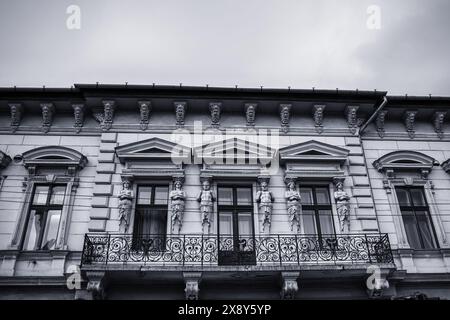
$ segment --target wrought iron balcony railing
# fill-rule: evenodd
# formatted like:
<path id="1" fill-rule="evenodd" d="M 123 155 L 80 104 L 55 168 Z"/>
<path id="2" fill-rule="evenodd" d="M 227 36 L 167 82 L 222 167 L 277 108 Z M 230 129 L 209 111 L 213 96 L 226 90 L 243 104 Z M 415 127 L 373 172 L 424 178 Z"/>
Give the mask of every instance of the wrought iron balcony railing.
<path id="1" fill-rule="evenodd" d="M 252 236 L 235 238 L 220 236 L 184 235 L 179 236 L 165 235 L 145 235 L 137 237 L 129 234 L 86 234 L 82 256 L 82 265 L 130 264 L 194 266 L 243 265 L 295 265 L 329 263 L 337 264 L 354 263 L 393 263 L 393 259 L 388 234 L 361 234 L 326 236 L 319 237 L 315 235 L 286 235 Z"/>

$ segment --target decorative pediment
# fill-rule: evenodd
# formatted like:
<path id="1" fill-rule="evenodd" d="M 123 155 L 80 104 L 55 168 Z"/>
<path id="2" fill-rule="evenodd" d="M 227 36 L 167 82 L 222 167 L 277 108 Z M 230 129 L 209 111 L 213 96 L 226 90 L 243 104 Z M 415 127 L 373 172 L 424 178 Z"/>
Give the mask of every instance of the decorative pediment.
<path id="1" fill-rule="evenodd" d="M 420 152 L 403 150 L 405 151 L 395 151 L 387 154 L 381 157 L 373 162 L 373 166 L 379 171 L 384 172 L 389 177 L 393 177 L 394 170 L 401 171 L 399 170 L 408 171 L 419 171 L 424 178 L 426 178 L 432 169 L 434 165 L 439 165 L 439 163 L 433 158 Z"/>
<path id="2" fill-rule="evenodd" d="M 150 139 L 129 144 L 117 147 L 116 149 L 116 153 L 121 163 L 124 163 L 131 160 L 168 160 L 172 159 L 177 160 L 183 160 L 184 163 L 190 161 L 191 153 L 191 149 L 187 147 L 156 137 Z"/>
<path id="3" fill-rule="evenodd" d="M 316 178 L 331 179 L 335 177 L 345 175 L 341 165 L 346 161 L 349 151 L 346 149 L 334 146 L 313 140 L 282 148 L 279 150 L 280 158 L 280 162 L 285 165 L 286 178 Z"/>
<path id="4" fill-rule="evenodd" d="M 45 146 L 43 147 L 39 147 L 28 151 L 22 154 L 23 164 L 32 174 L 37 169 L 43 167 L 51 168 L 58 167 L 67 167 L 72 175 L 76 170 L 83 168 L 87 163 L 87 159 L 84 155 L 77 151 L 66 147 L 58 146 Z"/>

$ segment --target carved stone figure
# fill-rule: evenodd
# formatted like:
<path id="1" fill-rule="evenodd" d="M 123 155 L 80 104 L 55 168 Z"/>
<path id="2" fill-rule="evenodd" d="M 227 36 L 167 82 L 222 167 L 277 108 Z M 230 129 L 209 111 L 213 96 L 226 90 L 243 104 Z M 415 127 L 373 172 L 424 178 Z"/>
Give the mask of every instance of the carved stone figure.
<path id="1" fill-rule="evenodd" d="M 202 191 L 198 194 L 197 200 L 200 204 L 200 209 L 202 216 L 202 224 L 204 232 L 206 226 L 209 233 L 209 231 L 211 224 L 211 215 L 213 211 L 213 204 L 215 200 L 215 195 L 210 188 L 210 184 L 209 180 L 205 179 L 202 183 Z"/>
<path id="2" fill-rule="evenodd" d="M 247 126 L 254 126 L 255 124 L 256 112 L 257 104 L 253 103 L 246 103 L 245 106 L 246 120 Z"/>
<path id="3" fill-rule="evenodd" d="M 13 132 L 15 132 L 18 128 L 20 124 L 20 122 L 22 118 L 22 113 L 23 109 L 21 104 L 12 103 L 14 104 L 9 104 L 11 117 L 11 123 L 10 125 Z"/>
<path id="4" fill-rule="evenodd" d="M 221 108 L 221 103 L 210 103 L 209 110 L 210 108 L 211 118 L 211 125 L 213 126 L 217 126 L 220 124 Z"/>
<path id="5" fill-rule="evenodd" d="M 266 229 L 270 231 L 271 221 L 271 217 L 274 198 L 272 194 L 268 189 L 268 180 L 264 179 L 260 181 L 261 190 L 257 192 L 256 199 L 258 204 L 259 212 L 264 215 L 262 224 L 263 228 L 263 233 Z"/>
<path id="6" fill-rule="evenodd" d="M 340 226 L 340 232 L 348 232 L 350 228 L 350 196 L 343 189 L 343 183 L 345 178 L 341 177 L 336 177 L 333 181 L 337 190 L 334 193 L 334 197 L 336 201 L 336 208 Z"/>
<path id="7" fill-rule="evenodd" d="M 151 109 L 151 105 L 150 101 L 140 101 L 138 102 L 140 113 L 140 118 L 141 118 L 140 122 L 140 126 L 141 130 L 145 130 L 148 128 L 149 120 Z"/>
<path id="8" fill-rule="evenodd" d="M 49 103 L 43 103 L 42 105 L 41 103 L 42 114 L 42 118 L 43 120 L 42 125 L 42 129 L 44 133 L 47 133 L 49 130 L 52 124 L 54 109 L 54 108 L 53 104 Z"/>
<path id="9" fill-rule="evenodd" d="M 323 131 L 323 116 L 326 105 L 314 105 L 313 110 L 313 117 L 315 124 L 316 130 L 318 133 L 322 133 Z"/>
<path id="10" fill-rule="evenodd" d="M 357 124 L 357 111 L 359 108 L 359 106 L 347 106 L 346 111 L 346 113 L 347 123 L 351 133 L 353 134 L 356 132 Z"/>
<path id="11" fill-rule="evenodd" d="M 173 232 L 177 224 L 178 226 L 178 232 L 180 232 L 182 227 L 185 205 L 186 193 L 182 189 L 182 180 L 183 179 L 179 178 L 174 180 L 174 190 L 170 191 L 171 209 L 171 222 L 172 230 Z"/>
<path id="12" fill-rule="evenodd" d="M 296 190 L 295 186 L 295 182 L 292 178 L 287 181 L 288 190 L 285 193 L 285 197 L 287 201 L 287 208 L 289 219 L 291 231 L 293 231 L 294 225 L 297 224 L 297 232 L 300 232 L 301 222 L 300 224 L 301 214 L 301 198 L 300 193 Z"/>
<path id="13" fill-rule="evenodd" d="M 387 110 L 381 110 L 377 115 L 376 122 L 376 126 L 378 134 L 381 138 L 383 138 L 385 134 L 385 127 L 384 129 L 385 122 L 385 118 L 388 112 Z"/>
<path id="14" fill-rule="evenodd" d="M 438 111 L 434 113 L 433 120 L 434 127 L 435 131 L 438 135 L 438 137 L 442 139 L 444 135 L 443 128 L 444 120 L 447 113 L 448 112 L 442 111 Z"/>
<path id="15" fill-rule="evenodd" d="M 290 116 L 290 112 L 292 105 L 290 104 L 281 104 L 280 107 L 280 115 L 281 125 L 283 132 L 287 132 L 289 127 Z"/>
<path id="16" fill-rule="evenodd" d="M 184 124 L 185 115 L 186 111 L 186 106 L 187 106 L 186 102 L 174 102 L 175 109 L 176 125 L 179 126 L 183 126 Z"/>
<path id="17" fill-rule="evenodd" d="M 120 233 L 127 233 L 129 225 L 129 220 L 131 215 L 132 207 L 133 193 L 131 187 L 131 183 L 128 179 L 124 179 L 122 185 L 122 189 L 119 194 L 119 229 Z"/>
<path id="18" fill-rule="evenodd" d="M 74 127 L 76 132 L 78 133 L 80 132 L 82 127 L 83 127 L 84 117 L 84 105 L 82 104 L 74 104 L 72 105 L 74 112 Z"/>
<path id="19" fill-rule="evenodd" d="M 405 125 L 408 135 L 410 138 L 414 138 L 415 136 L 415 117 L 417 113 L 417 111 L 405 111 L 404 117 Z"/>

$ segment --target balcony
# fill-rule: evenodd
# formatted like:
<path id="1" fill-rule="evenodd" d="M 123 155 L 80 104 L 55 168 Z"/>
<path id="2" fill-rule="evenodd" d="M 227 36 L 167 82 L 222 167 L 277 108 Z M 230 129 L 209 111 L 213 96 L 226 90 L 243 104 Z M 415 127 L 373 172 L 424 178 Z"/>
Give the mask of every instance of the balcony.
<path id="1" fill-rule="evenodd" d="M 298 269 L 310 266 L 343 265 L 360 266 L 366 264 L 394 264 L 388 234 L 351 234 L 319 237 L 315 235 L 276 235 L 233 238 L 220 236 L 184 235 L 179 236 L 167 235 L 145 235 L 138 237 L 128 234 L 86 234 L 82 254 L 82 267 L 86 269 L 145 268 L 164 267 L 160 270 L 168 270 L 172 267 L 178 270 L 218 270 L 223 267 L 232 266 L 244 267 L 248 269 L 266 269 L 279 270 Z"/>

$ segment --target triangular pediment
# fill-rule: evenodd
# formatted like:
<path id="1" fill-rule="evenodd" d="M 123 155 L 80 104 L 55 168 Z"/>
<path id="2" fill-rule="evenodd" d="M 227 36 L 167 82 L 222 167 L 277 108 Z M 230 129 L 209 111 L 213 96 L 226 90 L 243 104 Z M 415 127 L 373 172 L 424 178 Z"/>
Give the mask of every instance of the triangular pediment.
<path id="1" fill-rule="evenodd" d="M 117 147 L 116 150 L 116 154 L 122 163 L 128 160 L 153 160 L 162 159 L 167 160 L 173 158 L 190 158 L 191 153 L 191 149 L 185 146 L 156 137 L 132 143 Z"/>
<path id="2" fill-rule="evenodd" d="M 309 141 L 282 148 L 279 151 L 281 160 L 285 160 L 300 161 L 302 160 L 343 161 L 347 158 L 349 151 L 346 149 L 321 142 L 313 140 Z"/>

